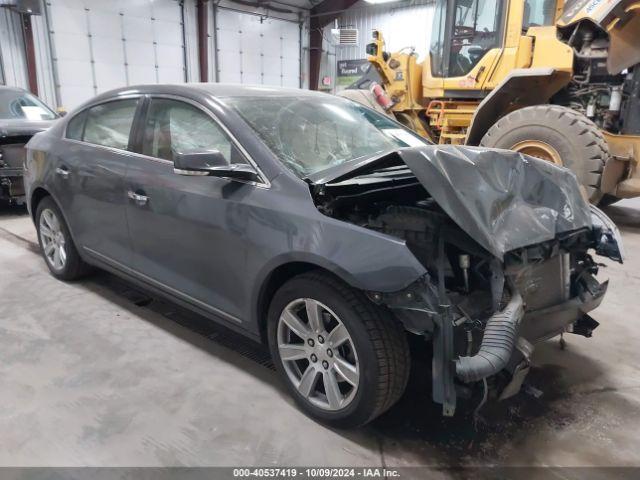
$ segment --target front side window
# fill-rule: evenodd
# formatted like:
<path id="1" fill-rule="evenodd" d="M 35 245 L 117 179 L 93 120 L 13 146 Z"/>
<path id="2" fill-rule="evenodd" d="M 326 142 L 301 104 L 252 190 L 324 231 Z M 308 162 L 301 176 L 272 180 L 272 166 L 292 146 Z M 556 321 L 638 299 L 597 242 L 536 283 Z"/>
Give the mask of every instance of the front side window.
<path id="1" fill-rule="evenodd" d="M 232 163 L 245 163 L 244 159 L 231 140 L 216 122 L 208 115 L 198 108 L 182 101 L 170 99 L 152 99 L 147 115 L 142 153 L 146 155 L 167 160 L 174 161 L 175 154 L 201 152 L 216 150 L 220 152 Z"/>
<path id="2" fill-rule="evenodd" d="M 500 46 L 502 37 L 501 29 L 502 19 L 502 6 L 504 2 L 497 0 L 456 0 L 455 5 L 455 15 L 451 45 L 451 50 L 448 77 L 454 77 L 463 76 L 469 73 L 478 63 L 487 52 Z"/>
<path id="3" fill-rule="evenodd" d="M 57 119 L 57 115 L 38 98 L 31 94 L 20 90 L 8 89 L 0 89 L 0 119 L 17 119 L 37 121 Z"/>
<path id="4" fill-rule="evenodd" d="M 427 145 L 427 141 L 385 116 L 351 101 L 326 95 L 322 96 L 301 95 L 297 96 L 236 97 L 224 99 L 225 103 L 236 111 L 286 167 L 302 178 L 331 167 L 353 160 L 373 156 L 405 147 Z"/>
<path id="5" fill-rule="evenodd" d="M 128 99 L 126 100 L 117 100 L 97 105 L 88 109 L 87 115 L 84 128 L 83 141 L 90 143 L 124 150 L 128 148 L 130 133 L 136 110 L 138 99 Z"/>

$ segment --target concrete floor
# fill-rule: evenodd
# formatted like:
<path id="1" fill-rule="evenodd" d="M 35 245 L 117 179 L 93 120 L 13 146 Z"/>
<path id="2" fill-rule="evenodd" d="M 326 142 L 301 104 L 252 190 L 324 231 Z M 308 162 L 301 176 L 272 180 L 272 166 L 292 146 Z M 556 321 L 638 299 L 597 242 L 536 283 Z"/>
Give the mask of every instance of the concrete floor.
<path id="1" fill-rule="evenodd" d="M 467 413 L 443 420 L 427 396 L 418 371 L 400 404 L 368 427 L 354 431 L 333 431 L 317 424 L 300 413 L 285 394 L 263 350 L 175 306 L 150 298 L 105 272 L 78 283 L 62 283 L 51 278 L 38 252 L 33 225 L 22 209 L 0 207 L 0 466 L 198 466 L 231 465 L 439 466 L 466 465 L 640 466 L 640 254 L 640 200 L 623 202 L 607 211 L 621 226 L 629 261 L 624 265 L 610 264 L 602 274 L 611 278 L 609 293 L 593 316 L 602 324 L 592 339 L 568 335 L 568 348 L 561 352 L 556 339 L 537 347 L 530 383 L 545 393 L 539 398 L 524 394 L 501 404 L 490 404 L 482 411 L 486 421 L 475 430 Z"/>

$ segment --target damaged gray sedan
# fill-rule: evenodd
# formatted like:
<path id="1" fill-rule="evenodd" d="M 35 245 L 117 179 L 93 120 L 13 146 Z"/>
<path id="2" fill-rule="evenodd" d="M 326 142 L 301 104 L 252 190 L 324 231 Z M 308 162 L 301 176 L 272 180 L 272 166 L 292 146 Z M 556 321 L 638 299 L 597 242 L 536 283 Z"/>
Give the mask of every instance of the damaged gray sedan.
<path id="1" fill-rule="evenodd" d="M 598 324 L 587 314 L 601 303 L 608 284 L 598 282 L 594 254 L 622 262 L 623 254 L 618 231 L 605 214 L 584 202 L 573 173 L 543 161 L 506 151 L 430 145 L 393 120 L 347 100 L 296 90 L 197 84 L 191 85 L 130 87 L 98 96 L 29 142 L 25 173 L 28 202 L 46 263 L 53 275 L 64 280 L 76 279 L 97 265 L 270 346 L 275 363 L 296 403 L 313 418 L 340 427 L 364 425 L 391 407 L 402 396 L 411 366 L 409 338 L 420 339 L 433 347 L 433 369 L 422 374 L 432 376 L 434 401 L 442 404 L 443 415 L 454 415 L 459 393 L 492 388 L 503 398 L 516 394 L 524 380 L 535 343 L 568 331 L 589 337 Z"/>

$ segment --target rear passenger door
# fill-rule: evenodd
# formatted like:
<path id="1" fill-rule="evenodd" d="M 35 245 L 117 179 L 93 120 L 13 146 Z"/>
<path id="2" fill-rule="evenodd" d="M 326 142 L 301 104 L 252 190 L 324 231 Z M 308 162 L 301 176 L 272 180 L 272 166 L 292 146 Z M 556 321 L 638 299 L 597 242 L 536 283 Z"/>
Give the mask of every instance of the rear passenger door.
<path id="1" fill-rule="evenodd" d="M 174 172 L 173 160 L 176 153 L 184 153 L 217 150 L 233 163 L 246 163 L 246 159 L 220 124 L 201 108 L 189 102 L 173 98 L 152 97 L 148 105 L 139 150 L 141 154 L 130 162 L 126 183 L 131 198 L 126 208 L 134 254 L 133 267 L 155 286 L 169 292 L 190 304 L 224 319 L 239 322 L 246 302 L 244 272 L 247 253 L 246 226 L 248 212 L 242 201 L 256 186 L 228 179 L 196 175 L 182 175 Z"/>
<path id="2" fill-rule="evenodd" d="M 131 260 L 131 250 L 125 214 L 125 207 L 127 200 L 124 180 L 130 156 L 130 138 L 140 98 L 129 98 L 109 101 L 88 108 L 69 121 L 65 135 L 64 149 L 60 152 L 54 175 L 55 194 L 66 216 L 78 245 L 83 251 L 115 266 L 129 264 Z"/>

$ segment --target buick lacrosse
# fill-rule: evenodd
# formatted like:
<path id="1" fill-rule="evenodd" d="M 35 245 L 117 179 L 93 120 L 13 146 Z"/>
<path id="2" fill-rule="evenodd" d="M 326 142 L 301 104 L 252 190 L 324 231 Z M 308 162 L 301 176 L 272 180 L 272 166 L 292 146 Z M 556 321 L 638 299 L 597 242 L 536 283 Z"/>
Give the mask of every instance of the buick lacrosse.
<path id="1" fill-rule="evenodd" d="M 89 266 L 105 269 L 268 345 L 275 363 L 294 400 L 307 414 L 330 425 L 347 427 L 365 424 L 391 407 L 404 392 L 411 363 L 408 340 L 420 339 L 426 349 L 432 343 L 433 369 L 419 373 L 432 377 L 434 401 L 442 405 L 443 415 L 453 415 L 461 393 L 482 395 L 491 387 L 502 399 L 517 393 L 526 375 L 535 343 L 567 331 L 589 337 L 598 324 L 588 313 L 600 304 L 608 284 L 597 281 L 598 265 L 591 255 L 600 255 L 622 262 L 623 253 L 618 231 L 606 215 L 584 202 L 574 175 L 561 167 L 508 151 L 430 144 L 387 116 L 341 98 L 308 91 L 209 84 L 133 86 L 101 94 L 29 141 L 25 169 L 26 196 L 46 264 L 56 278 L 72 281 L 89 272 Z"/>

